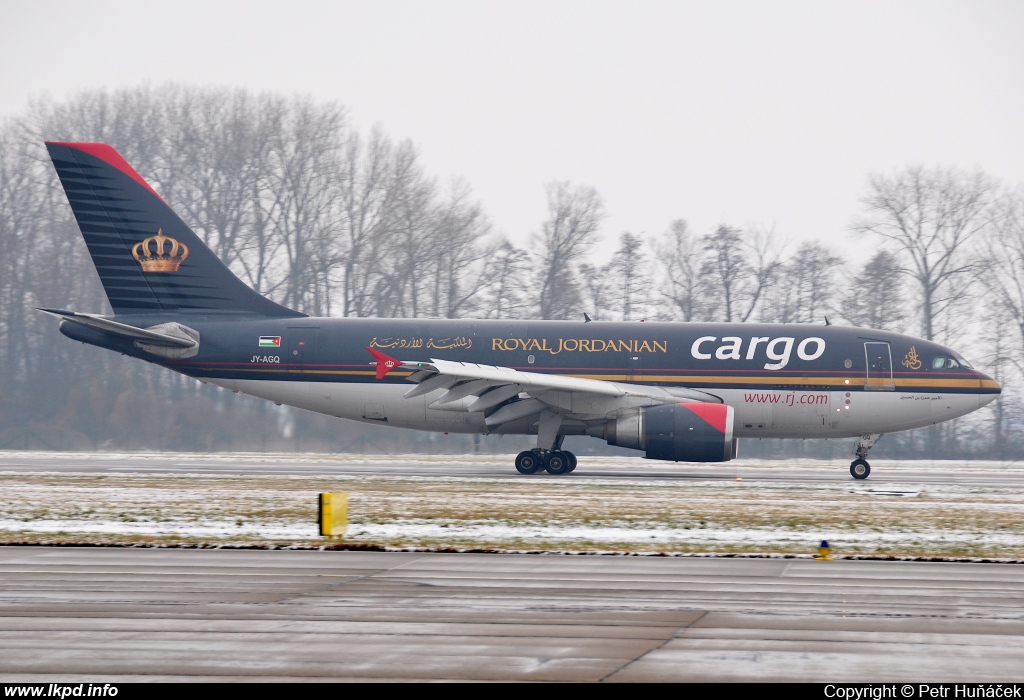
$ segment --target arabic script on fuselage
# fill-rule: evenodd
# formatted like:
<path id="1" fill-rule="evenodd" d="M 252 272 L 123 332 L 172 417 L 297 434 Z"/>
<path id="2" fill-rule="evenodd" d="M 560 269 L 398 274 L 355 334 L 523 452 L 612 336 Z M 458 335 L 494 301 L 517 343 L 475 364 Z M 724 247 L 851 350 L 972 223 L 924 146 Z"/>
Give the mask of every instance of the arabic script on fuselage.
<path id="1" fill-rule="evenodd" d="M 472 347 L 473 343 L 472 339 L 462 336 L 434 339 L 436 338 L 395 338 L 391 337 L 383 338 L 374 338 L 370 343 L 370 347 L 382 349 L 415 349 L 422 348 L 446 350 L 457 349 L 468 349 Z"/>
<path id="2" fill-rule="evenodd" d="M 916 351 L 916 346 L 912 346 L 906 355 L 902 364 L 906 367 L 913 370 L 921 369 L 922 363 Z"/>

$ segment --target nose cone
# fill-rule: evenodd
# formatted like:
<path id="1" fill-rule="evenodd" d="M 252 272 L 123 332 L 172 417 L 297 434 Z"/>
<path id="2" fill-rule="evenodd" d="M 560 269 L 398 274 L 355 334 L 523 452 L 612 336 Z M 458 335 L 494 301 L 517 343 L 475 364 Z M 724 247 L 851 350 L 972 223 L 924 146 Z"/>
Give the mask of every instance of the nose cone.
<path id="1" fill-rule="evenodd" d="M 984 373 L 978 372 L 979 386 L 981 390 L 979 394 L 979 408 L 986 406 L 997 398 L 1001 393 L 1002 389 L 1001 384 Z"/>

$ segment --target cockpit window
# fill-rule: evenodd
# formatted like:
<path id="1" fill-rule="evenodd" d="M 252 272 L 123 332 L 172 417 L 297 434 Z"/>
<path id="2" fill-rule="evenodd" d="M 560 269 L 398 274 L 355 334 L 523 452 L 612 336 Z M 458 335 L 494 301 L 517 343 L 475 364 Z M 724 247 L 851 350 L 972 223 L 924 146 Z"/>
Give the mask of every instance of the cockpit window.
<path id="1" fill-rule="evenodd" d="M 940 356 L 934 358 L 932 364 L 932 369 L 943 369 L 945 368 L 950 369 L 957 368 L 962 365 L 967 366 L 966 362 L 959 362 L 955 359 L 947 357 Z"/>
<path id="2" fill-rule="evenodd" d="M 964 367 L 969 369 L 973 369 L 973 366 L 964 358 L 958 354 L 954 354 L 955 359 L 958 361 L 960 365 Z"/>
<path id="3" fill-rule="evenodd" d="M 933 359 L 932 368 L 935 369 L 941 369 L 945 368 L 946 364 L 946 359 L 948 358 L 942 357 L 937 357 Z"/>

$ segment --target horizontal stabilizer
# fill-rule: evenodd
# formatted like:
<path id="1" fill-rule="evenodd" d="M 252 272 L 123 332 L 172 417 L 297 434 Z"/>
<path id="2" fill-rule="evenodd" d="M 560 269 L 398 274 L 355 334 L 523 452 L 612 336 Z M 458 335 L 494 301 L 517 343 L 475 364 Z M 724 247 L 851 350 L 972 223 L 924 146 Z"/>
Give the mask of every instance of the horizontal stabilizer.
<path id="1" fill-rule="evenodd" d="M 110 320 L 99 315 L 70 311 L 39 308 L 40 311 L 67 321 L 106 332 L 140 341 L 148 345 L 152 345 L 179 348 L 193 348 L 197 346 L 197 341 L 183 334 L 179 337 L 156 331 L 140 328 Z"/>

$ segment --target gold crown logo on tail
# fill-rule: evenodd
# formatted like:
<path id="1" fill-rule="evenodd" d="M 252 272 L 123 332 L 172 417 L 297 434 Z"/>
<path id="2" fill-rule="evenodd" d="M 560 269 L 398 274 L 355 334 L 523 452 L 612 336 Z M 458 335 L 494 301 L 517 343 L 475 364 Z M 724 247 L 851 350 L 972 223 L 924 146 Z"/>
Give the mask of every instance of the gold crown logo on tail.
<path id="1" fill-rule="evenodd" d="M 163 235 L 161 228 L 156 235 L 145 239 L 132 247 L 132 255 L 140 264 L 143 272 L 177 272 L 180 265 L 189 255 L 189 248 L 172 238 Z"/>

